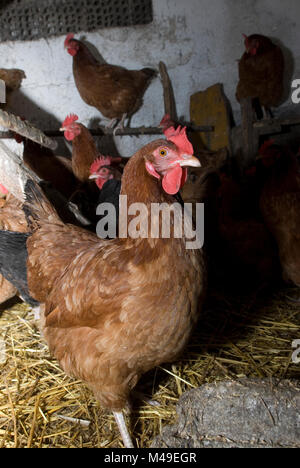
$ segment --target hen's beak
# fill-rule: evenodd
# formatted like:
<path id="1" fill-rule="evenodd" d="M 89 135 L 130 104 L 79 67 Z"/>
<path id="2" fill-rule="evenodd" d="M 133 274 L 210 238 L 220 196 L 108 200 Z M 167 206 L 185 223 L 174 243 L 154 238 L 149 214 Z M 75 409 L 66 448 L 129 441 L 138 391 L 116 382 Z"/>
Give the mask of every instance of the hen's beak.
<path id="1" fill-rule="evenodd" d="M 179 164 L 182 167 L 188 166 L 193 167 L 201 167 L 201 163 L 200 163 L 199 159 L 194 156 L 186 154 L 183 154 L 180 160 L 177 160 L 175 164 Z"/>
<path id="2" fill-rule="evenodd" d="M 89 179 L 96 179 L 100 176 L 97 174 L 91 174 L 89 177 Z"/>
<path id="3" fill-rule="evenodd" d="M 62 127 L 58 130 L 60 131 L 64 131 L 67 130 L 63 127 Z"/>

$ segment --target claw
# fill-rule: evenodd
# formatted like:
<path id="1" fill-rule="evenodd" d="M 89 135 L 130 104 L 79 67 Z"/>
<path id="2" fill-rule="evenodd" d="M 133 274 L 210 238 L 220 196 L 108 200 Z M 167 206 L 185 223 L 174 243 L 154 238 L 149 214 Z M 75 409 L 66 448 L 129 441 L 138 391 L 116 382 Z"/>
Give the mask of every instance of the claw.
<path id="1" fill-rule="evenodd" d="M 119 119 L 114 118 L 110 120 L 107 124 L 106 126 L 105 124 L 105 129 L 109 129 L 114 128 L 114 127 L 116 124 L 118 120 Z"/>
<path id="2" fill-rule="evenodd" d="M 126 118 L 126 114 L 123 114 L 123 115 L 121 120 L 115 128 L 113 132 L 113 135 L 116 136 L 116 132 L 119 130 L 124 131 L 124 123 Z"/>

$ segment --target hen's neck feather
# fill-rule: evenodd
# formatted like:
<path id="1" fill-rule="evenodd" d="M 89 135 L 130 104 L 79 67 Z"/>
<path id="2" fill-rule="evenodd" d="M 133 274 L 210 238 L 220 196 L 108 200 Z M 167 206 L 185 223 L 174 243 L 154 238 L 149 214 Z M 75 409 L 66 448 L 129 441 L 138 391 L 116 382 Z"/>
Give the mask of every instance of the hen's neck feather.
<path id="1" fill-rule="evenodd" d="M 81 128 L 81 133 L 75 137 L 72 143 L 72 165 L 75 175 L 81 180 L 83 176 L 86 180 L 89 176 L 90 166 L 97 157 L 98 153 L 96 145 L 92 136 L 86 127 L 81 124 L 79 124 Z M 82 172 L 83 170 L 83 174 L 79 174 Z"/>
<path id="2" fill-rule="evenodd" d="M 122 178 L 121 195 L 127 195 L 128 204 L 139 202 L 149 206 L 153 203 L 174 203 L 175 199 L 164 191 L 159 180 L 148 174 L 145 165 L 145 159 L 146 153 L 141 150 L 130 158 L 129 162 L 125 166 Z"/>
<path id="3" fill-rule="evenodd" d="M 79 49 L 77 53 L 73 58 L 74 62 L 74 64 L 84 64 L 84 63 L 88 65 L 102 65 L 106 63 L 106 62 L 103 57 L 99 54 L 100 55 L 96 58 L 86 45 L 80 41 L 76 41 L 79 45 Z"/>

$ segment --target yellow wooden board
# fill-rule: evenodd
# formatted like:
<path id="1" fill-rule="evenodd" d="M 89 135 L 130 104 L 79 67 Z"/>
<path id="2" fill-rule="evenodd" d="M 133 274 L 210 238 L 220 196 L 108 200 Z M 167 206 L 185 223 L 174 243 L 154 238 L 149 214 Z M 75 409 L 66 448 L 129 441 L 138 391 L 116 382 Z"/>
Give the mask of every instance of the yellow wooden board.
<path id="1" fill-rule="evenodd" d="M 195 147 L 199 149 L 204 148 L 208 149 L 212 151 L 216 151 L 227 146 L 230 152 L 230 116 L 228 103 L 223 91 L 223 87 L 222 84 L 216 84 L 203 91 L 197 92 L 190 97 L 190 120 L 197 126 L 207 125 L 216 127 L 215 128 L 214 132 L 204 133 L 194 133 L 192 136 L 192 142 Z"/>

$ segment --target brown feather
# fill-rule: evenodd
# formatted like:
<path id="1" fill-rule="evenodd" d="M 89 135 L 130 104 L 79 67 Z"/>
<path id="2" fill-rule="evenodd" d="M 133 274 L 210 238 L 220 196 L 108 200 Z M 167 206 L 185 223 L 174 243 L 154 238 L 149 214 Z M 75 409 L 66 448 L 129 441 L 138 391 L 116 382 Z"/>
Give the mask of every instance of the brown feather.
<path id="1" fill-rule="evenodd" d="M 120 66 L 97 62 L 88 49 L 87 46 L 80 41 L 75 41 L 79 46 L 79 50 L 73 58 L 73 72 L 76 85 L 80 95 L 87 104 L 96 108 L 107 118 L 111 119 L 116 118 L 121 119 L 123 114 L 132 115 L 142 104 L 143 95 L 151 80 L 155 75 L 155 71 L 147 68 L 140 70 L 129 70 Z"/>
<path id="2" fill-rule="evenodd" d="M 266 37 L 259 35 L 254 35 L 248 38 L 257 37 L 262 46 L 258 50 L 257 55 L 253 56 L 245 52 L 239 62 L 239 80 L 236 92 L 236 97 L 238 101 L 244 98 L 258 98 L 261 105 L 268 108 L 279 105 L 281 99 L 283 94 L 284 60 L 280 47 L 275 45 Z"/>
<path id="3" fill-rule="evenodd" d="M 81 123 L 76 124 L 81 127 L 81 131 L 72 141 L 72 169 L 75 176 L 79 181 L 84 182 L 88 181 L 90 174 L 90 167 L 96 158 L 99 157 L 99 151 L 98 151 L 94 140 L 91 134 L 87 128 Z"/>
<path id="4" fill-rule="evenodd" d="M 34 217 L 40 217 L 36 231 L 28 240 L 28 275 L 29 289 L 34 297 L 45 303 L 45 321 L 44 334 L 51 350 L 67 373 L 83 380 L 87 383 L 104 406 L 113 410 L 121 410 L 125 405 L 130 391 L 142 374 L 158 364 L 175 359 L 186 344 L 198 317 L 205 290 L 205 273 L 202 251 L 185 249 L 185 239 L 116 239 L 108 241 L 100 240 L 93 234 L 60 221 L 52 208 L 44 201 L 30 202 Z M 135 201 L 172 203 L 174 198 L 162 192 L 160 182 L 147 174 L 145 168 L 145 158 L 160 144 L 160 140 L 147 146 L 133 156 L 125 166 L 122 182 L 122 194 L 128 195 L 128 203 Z"/>
<path id="5" fill-rule="evenodd" d="M 25 139 L 24 146 L 23 158 L 25 165 L 38 175 L 40 179 L 50 182 L 56 190 L 57 190 L 67 198 L 69 198 L 76 188 L 78 183 L 71 170 L 70 170 L 68 162 L 62 160 L 67 159 L 60 156 L 56 156 L 51 150 L 41 146 L 34 142 L 28 139 Z"/>
<path id="6" fill-rule="evenodd" d="M 272 166 L 268 168 L 268 174 L 260 198 L 260 208 L 267 226 L 276 240 L 278 246 L 281 265 L 283 270 L 284 279 L 300 286 L 300 179 L 298 162 L 295 156 L 288 150 L 283 150 L 280 158 L 276 160 Z M 272 151 L 272 146 L 268 151 Z"/>

